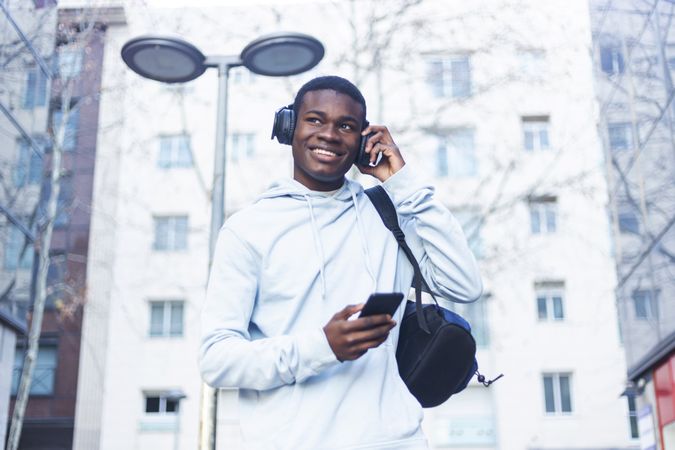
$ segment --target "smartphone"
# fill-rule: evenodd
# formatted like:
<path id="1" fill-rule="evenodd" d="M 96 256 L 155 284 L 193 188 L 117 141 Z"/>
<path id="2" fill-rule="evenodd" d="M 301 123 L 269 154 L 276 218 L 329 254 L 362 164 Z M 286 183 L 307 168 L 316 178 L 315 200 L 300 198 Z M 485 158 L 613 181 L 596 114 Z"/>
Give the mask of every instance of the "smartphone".
<path id="1" fill-rule="evenodd" d="M 387 314 L 393 317 L 395 312 L 402 301 L 404 296 L 402 293 L 372 293 L 360 313 L 359 317 L 364 317 L 372 315 Z"/>
<path id="2" fill-rule="evenodd" d="M 367 142 L 369 138 L 376 133 L 370 133 L 367 135 L 361 137 L 360 141 L 360 145 L 356 160 L 356 165 L 366 166 L 370 166 L 370 155 L 365 152 L 365 147 Z M 375 165 L 377 165 L 382 156 L 380 154 L 377 161 L 376 159 Z"/>

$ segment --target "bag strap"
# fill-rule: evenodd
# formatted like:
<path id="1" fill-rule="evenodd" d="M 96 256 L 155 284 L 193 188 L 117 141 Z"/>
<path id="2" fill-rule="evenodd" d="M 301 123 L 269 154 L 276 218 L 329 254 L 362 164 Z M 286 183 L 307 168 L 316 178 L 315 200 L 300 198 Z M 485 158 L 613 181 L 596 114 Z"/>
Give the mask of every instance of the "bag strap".
<path id="1" fill-rule="evenodd" d="M 421 329 L 430 335 L 430 331 L 422 309 L 421 294 L 423 286 L 429 294 L 430 293 L 437 306 L 438 303 L 428 284 L 424 278 L 418 263 L 412 251 L 405 240 L 405 235 L 398 222 L 398 216 L 394 205 L 391 199 L 383 187 L 379 185 L 368 189 L 364 191 L 370 199 L 381 218 L 384 224 L 392 233 L 398 244 L 410 262 L 414 270 L 413 281 L 413 286 L 415 290 L 415 297 L 417 321 Z"/>

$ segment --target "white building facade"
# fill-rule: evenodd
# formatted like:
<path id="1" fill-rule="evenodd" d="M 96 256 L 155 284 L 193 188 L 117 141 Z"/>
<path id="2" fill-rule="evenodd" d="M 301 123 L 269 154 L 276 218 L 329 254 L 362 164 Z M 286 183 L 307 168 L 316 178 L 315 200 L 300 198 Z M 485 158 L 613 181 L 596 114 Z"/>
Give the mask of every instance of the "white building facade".
<path id="1" fill-rule="evenodd" d="M 337 73 L 360 85 L 368 103 L 368 120 L 388 125 L 407 162 L 434 182 L 438 195 L 460 219 L 481 264 L 487 294 L 477 304 L 459 309 L 472 323 L 479 346 L 480 371 L 491 377 L 503 372 L 505 377 L 487 389 L 476 382 L 441 407 L 426 411 L 424 427 L 433 448 L 474 449 L 632 449 L 627 402 L 621 396 L 626 368 L 618 330 L 614 294 L 615 277 L 606 208 L 607 198 L 591 66 L 589 11 L 585 0 L 563 2 L 506 1 L 494 2 L 300 2 L 275 8 L 263 3 L 240 8 L 127 10 L 127 26 L 108 30 L 103 75 L 89 263 L 75 437 L 75 449 L 164 448 L 194 449 L 198 442 L 201 386 L 197 365 L 199 317 L 207 276 L 211 181 L 215 126 L 216 74 L 211 72 L 183 86 L 169 86 L 140 78 L 124 66 L 118 53 L 125 41 L 142 34 L 178 33 L 208 54 L 238 54 L 249 41 L 269 31 L 290 30 L 312 34 L 326 45 L 326 58 L 312 72 L 287 79 L 266 79 L 235 68 L 230 75 L 226 209 L 228 215 L 250 203 L 273 179 L 292 175 L 290 148 L 269 140 L 274 110 L 290 103 L 301 84 L 313 76 Z M 217 448 L 239 448 L 235 390 L 220 394 Z"/>

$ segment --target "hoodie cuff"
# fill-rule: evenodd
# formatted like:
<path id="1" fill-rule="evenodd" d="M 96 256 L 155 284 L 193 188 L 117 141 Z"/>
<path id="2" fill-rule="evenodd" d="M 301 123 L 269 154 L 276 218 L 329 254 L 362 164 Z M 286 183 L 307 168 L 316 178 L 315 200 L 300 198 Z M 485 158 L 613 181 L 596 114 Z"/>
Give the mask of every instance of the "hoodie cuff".
<path id="1" fill-rule="evenodd" d="M 434 190 L 432 187 L 422 182 L 414 170 L 410 168 L 410 164 L 406 163 L 402 168 L 382 183 L 382 185 L 390 196 L 395 206 L 399 206 L 406 200 L 416 193 L 425 188 Z"/>
<path id="2" fill-rule="evenodd" d="M 298 348 L 301 359 L 305 362 L 307 368 L 315 375 L 327 369 L 340 363 L 336 356 L 333 352 L 329 344 L 323 329 L 319 329 L 306 334 L 298 343 Z"/>

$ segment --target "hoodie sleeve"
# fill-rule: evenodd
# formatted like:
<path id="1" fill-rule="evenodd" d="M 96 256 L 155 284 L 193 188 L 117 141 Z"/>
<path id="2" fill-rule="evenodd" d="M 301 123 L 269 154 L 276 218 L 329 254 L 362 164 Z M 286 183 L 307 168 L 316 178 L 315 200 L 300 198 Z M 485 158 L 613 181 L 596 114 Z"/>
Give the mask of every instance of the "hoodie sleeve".
<path id="1" fill-rule="evenodd" d="M 252 340 L 249 331 L 249 324 L 254 306 L 259 279 L 260 259 L 253 250 L 230 229 L 223 228 L 218 237 L 208 284 L 205 303 L 202 312 L 202 332 L 199 356 L 199 364 L 202 377 L 207 384 L 217 388 L 230 387 L 261 390 L 271 389 L 286 384 L 299 383 L 339 362 L 330 348 L 325 334 L 321 328 L 303 333 Z"/>
<path id="2" fill-rule="evenodd" d="M 468 246 L 467 241 L 459 223 L 446 207 L 433 197 L 434 191 L 433 187 L 421 183 L 406 164 L 403 168 L 384 182 L 383 186 L 392 198 L 398 212 L 407 241 L 417 258 L 423 275 L 433 290 L 450 299 L 462 302 L 476 301 L 482 293 L 482 283 L 475 258 Z"/>

